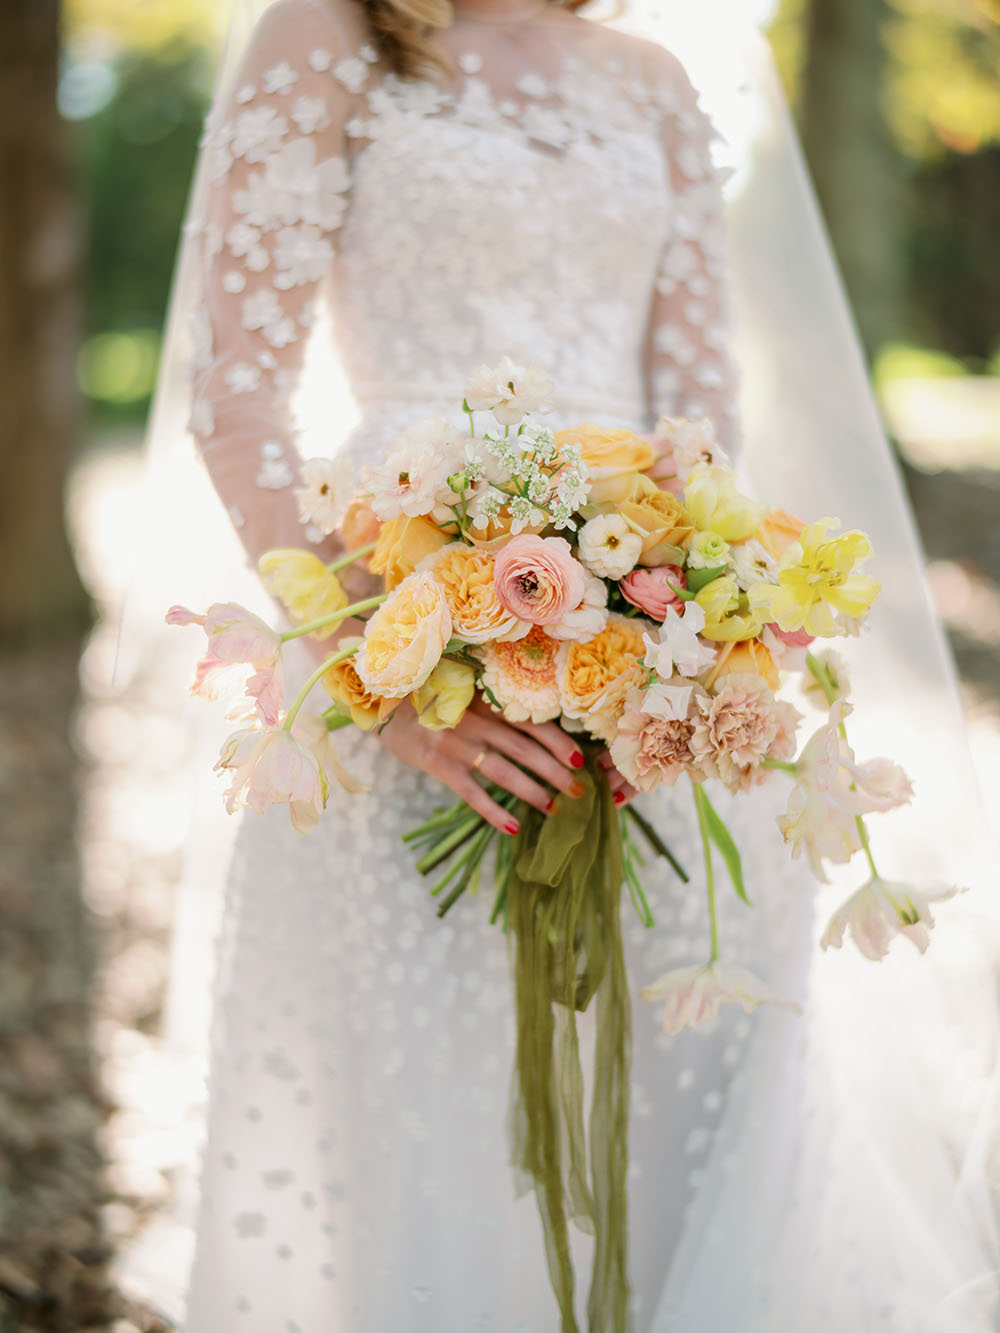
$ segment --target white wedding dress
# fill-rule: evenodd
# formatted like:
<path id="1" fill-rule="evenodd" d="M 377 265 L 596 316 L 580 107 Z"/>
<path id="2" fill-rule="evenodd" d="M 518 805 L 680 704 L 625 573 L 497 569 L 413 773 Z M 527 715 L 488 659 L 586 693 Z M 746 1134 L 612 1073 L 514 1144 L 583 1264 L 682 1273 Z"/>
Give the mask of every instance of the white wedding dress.
<path id="1" fill-rule="evenodd" d="M 709 156 L 710 131 L 681 67 L 662 50 L 556 10 L 509 22 L 459 19 L 441 40 L 458 69 L 455 84 L 399 80 L 384 72 L 351 0 L 281 0 L 266 13 L 207 140 L 212 184 L 191 228 L 204 262 L 204 300 L 197 311 L 192 425 L 217 488 L 251 553 L 296 541 L 294 390 L 312 329 L 328 316 L 359 420 L 338 448 L 357 465 L 372 461 L 399 430 L 425 414 L 456 413 L 467 373 L 506 354 L 546 369 L 557 385 L 555 423 L 594 420 L 647 428 L 659 413 L 712 416 L 726 441 L 738 446 L 735 380 L 729 358 L 719 184 Z M 222 935 L 200 1215 L 186 1326 L 193 1333 L 555 1333 L 557 1319 L 533 1196 L 516 1197 L 504 1138 L 514 1038 L 506 940 L 488 921 L 490 893 L 463 899 L 442 923 L 400 837 L 448 794 L 383 751 L 371 737 L 340 732 L 338 748 L 372 793 L 353 797 L 335 788 L 318 832 L 296 836 L 283 809 L 245 818 L 238 835 Z M 963 1213 L 951 1161 L 923 1161 L 919 1189 L 902 1162 L 878 1155 L 886 1136 L 852 1120 L 828 1060 L 836 1017 L 806 992 L 815 940 L 811 878 L 785 851 L 773 819 L 786 794 L 777 784 L 744 801 L 717 800 L 744 852 L 754 911 L 721 894 L 723 958 L 755 968 L 784 999 L 809 1006 L 807 1019 L 785 1010 L 725 1011 L 712 1027 L 667 1040 L 637 991 L 667 968 L 704 960 L 709 945 L 692 800 L 684 789 L 643 799 L 643 810 L 693 874 L 685 887 L 659 862 L 643 875 L 657 927 L 646 932 L 623 903 L 634 1020 L 630 1197 L 631 1270 L 636 1333 L 987 1333 L 996 1301 L 984 1220 Z M 575 1238 L 580 1310 L 589 1280 L 588 1238 Z M 907 1084 L 887 1065 L 887 1115 Z M 585 1058 L 592 1015 L 580 1016 Z M 331 408 L 329 439 L 344 434 Z"/>

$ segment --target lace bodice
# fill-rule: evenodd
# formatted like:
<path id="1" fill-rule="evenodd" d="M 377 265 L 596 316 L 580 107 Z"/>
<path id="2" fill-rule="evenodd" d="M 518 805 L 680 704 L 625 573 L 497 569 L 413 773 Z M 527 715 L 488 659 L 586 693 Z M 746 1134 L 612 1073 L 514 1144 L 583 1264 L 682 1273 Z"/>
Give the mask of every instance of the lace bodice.
<path id="1" fill-rule="evenodd" d="M 195 373 L 192 426 L 210 471 L 251 552 L 301 537 L 290 492 L 297 468 L 291 398 L 320 303 L 330 306 L 337 351 L 362 417 L 344 448 L 365 462 L 417 414 L 458 405 L 466 373 L 505 354 L 544 368 L 557 384 L 556 413 L 648 428 L 658 414 L 710 415 L 731 447 L 735 436 L 733 371 L 728 358 L 719 182 L 710 157 L 711 132 L 681 66 L 666 51 L 556 8 L 508 23 L 459 18 L 440 40 L 455 75 L 405 81 L 384 70 L 354 0 L 277 0 L 260 24 L 234 83 L 214 112 L 206 131 L 211 183 L 193 227 L 203 266 L 203 299 L 195 311 Z"/>

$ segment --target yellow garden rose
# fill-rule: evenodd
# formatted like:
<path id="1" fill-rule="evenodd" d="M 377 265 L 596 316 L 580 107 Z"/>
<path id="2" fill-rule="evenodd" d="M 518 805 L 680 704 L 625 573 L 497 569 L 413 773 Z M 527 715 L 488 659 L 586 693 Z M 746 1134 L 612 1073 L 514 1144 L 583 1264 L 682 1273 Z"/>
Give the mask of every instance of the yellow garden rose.
<path id="1" fill-rule="evenodd" d="M 384 522 L 378 535 L 376 547 L 370 558 L 369 567 L 373 573 L 384 575 L 386 590 L 392 590 L 408 577 L 425 558 L 452 540 L 434 524 L 423 517 L 410 517 L 403 515 Z"/>
<path id="2" fill-rule="evenodd" d="M 621 497 L 613 503 L 599 504 L 593 507 L 593 512 L 614 512 L 623 516 L 630 530 L 642 537 L 642 550 L 637 563 L 642 566 L 655 567 L 670 563 L 679 564 L 681 554 L 679 549 L 695 529 L 682 503 L 671 493 L 659 490 L 655 484 L 642 474 L 635 474 L 630 477 Z M 584 512 L 589 518 L 592 509 L 589 505 Z"/>
<path id="3" fill-rule="evenodd" d="M 494 558 L 489 550 L 457 542 L 445 547 L 423 567 L 442 588 L 452 619 L 452 636 L 471 644 L 481 644 L 489 641 L 517 639 L 527 634 L 530 626 L 507 611 L 497 597 L 494 581 Z"/>
<path id="4" fill-rule="evenodd" d="M 258 568 L 262 581 L 269 592 L 283 603 L 294 622 L 303 624 L 336 612 L 348 605 L 348 599 L 339 581 L 316 555 L 306 550 L 291 548 L 280 548 L 264 553 L 259 559 Z M 314 632 L 314 637 L 322 639 L 337 631 L 338 623 Z"/>
<path id="5" fill-rule="evenodd" d="M 748 597 L 742 593 L 733 575 L 722 575 L 709 583 L 698 593 L 695 599 L 705 612 L 706 624 L 701 633 L 704 638 L 718 642 L 737 641 L 753 638 L 759 633 L 768 617 L 751 607 Z"/>
<path id="6" fill-rule="evenodd" d="M 381 699 L 367 691 L 360 678 L 353 658 L 347 658 L 328 669 L 321 679 L 322 685 L 333 701 L 347 708 L 353 724 L 366 732 L 387 719 L 398 705 L 398 700 Z M 361 638 L 343 638 L 338 646 L 344 648 L 355 647 L 361 643 Z"/>
<path id="7" fill-rule="evenodd" d="M 449 729 L 455 727 L 464 715 L 475 694 L 475 668 L 465 663 L 442 659 L 423 685 L 410 696 L 421 725 L 432 730 Z"/>
<path id="8" fill-rule="evenodd" d="M 593 504 L 617 498 L 629 476 L 652 466 L 656 456 L 654 446 L 629 430 L 602 427 L 592 423 L 585 423 L 580 426 L 555 432 L 554 443 L 559 454 L 566 447 L 577 447 L 590 472 L 591 485 L 589 498 Z"/>
<path id="9" fill-rule="evenodd" d="M 688 476 L 684 491 L 684 502 L 691 519 L 700 531 L 710 530 L 729 542 L 742 540 L 750 536 L 761 524 L 766 514 L 766 508 L 742 494 L 736 486 L 734 475 L 729 467 L 701 463 L 694 466 Z"/>
<path id="10" fill-rule="evenodd" d="M 359 677 L 369 693 L 386 698 L 401 698 L 416 691 L 427 679 L 439 661 L 451 635 L 451 619 L 442 588 L 426 575 L 413 575 L 402 582 L 379 608 L 368 623 L 361 646 L 355 660 Z"/>
<path id="11" fill-rule="evenodd" d="M 557 661 L 557 680 L 562 708 L 566 716 L 583 721 L 588 731 L 606 741 L 610 739 L 618 718 L 622 713 L 627 691 L 641 682 L 642 674 L 639 662 L 645 651 L 643 640 L 643 622 L 612 614 L 601 632 L 585 643 L 566 642 L 561 646 Z"/>

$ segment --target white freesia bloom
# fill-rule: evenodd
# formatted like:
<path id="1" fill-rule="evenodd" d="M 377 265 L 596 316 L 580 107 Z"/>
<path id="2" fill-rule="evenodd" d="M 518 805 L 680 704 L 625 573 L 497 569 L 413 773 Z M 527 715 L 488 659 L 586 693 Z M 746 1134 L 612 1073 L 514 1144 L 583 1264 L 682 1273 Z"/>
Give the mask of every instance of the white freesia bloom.
<path id="1" fill-rule="evenodd" d="M 644 663 L 665 680 L 676 672 L 690 678 L 711 666 L 715 662 L 716 651 L 697 637 L 707 621 L 704 609 L 694 601 L 686 602 L 683 616 L 672 607 L 668 607 L 665 621 L 659 630 L 658 641 L 647 634 L 643 636 L 646 647 Z"/>
<path id="2" fill-rule="evenodd" d="M 863 956 L 877 962 L 886 955 L 894 937 L 900 935 L 908 939 L 923 954 L 930 943 L 929 930 L 935 925 L 929 903 L 951 898 L 959 891 L 953 887 L 943 887 L 928 891 L 919 891 L 905 884 L 889 881 L 873 876 L 865 885 L 844 902 L 831 918 L 821 938 L 821 948 L 840 948 L 848 931 Z"/>
<path id="3" fill-rule="evenodd" d="M 553 382 L 540 370 L 534 367 L 521 367 L 505 355 L 496 367 L 481 366 L 468 382 L 466 388 L 466 401 L 472 410 L 491 410 L 499 422 L 505 425 L 517 424 L 527 412 L 544 411 L 554 388 Z"/>
<path id="4" fill-rule="evenodd" d="M 693 686 L 689 685 L 680 686 L 658 683 L 653 683 L 642 692 L 641 710 L 650 716 L 670 720 L 682 720 L 688 717 Z"/>
<path id="5" fill-rule="evenodd" d="M 302 486 L 294 491 L 298 506 L 300 520 L 304 525 L 314 524 L 326 536 L 339 528 L 353 493 L 353 481 L 349 465 L 343 460 L 314 458 L 305 461 L 301 468 Z"/>
<path id="6" fill-rule="evenodd" d="M 599 577 L 619 580 L 634 568 L 642 550 L 642 536 L 630 531 L 622 515 L 613 513 L 595 517 L 584 524 L 579 533 L 579 556 L 584 565 Z"/>
<path id="7" fill-rule="evenodd" d="M 761 1004 L 768 1003 L 800 1012 L 799 1006 L 777 999 L 764 982 L 746 969 L 715 961 L 705 964 L 671 970 L 641 991 L 643 999 L 652 1002 L 665 1001 L 662 1022 L 663 1032 L 675 1036 L 686 1026 L 694 1026 L 717 1017 L 722 1004 L 738 1004 L 747 1014 Z"/>
<path id="8" fill-rule="evenodd" d="M 603 630 L 608 619 L 607 602 L 607 586 L 602 580 L 585 570 L 585 589 L 583 599 L 576 608 L 563 616 L 561 620 L 543 627 L 547 636 L 560 640 L 584 642 L 594 637 Z"/>
<path id="9" fill-rule="evenodd" d="M 362 471 L 362 485 L 372 493 L 371 506 L 376 515 L 384 521 L 403 515 L 414 517 L 432 514 L 438 506 L 457 502 L 448 485 L 448 476 L 462 470 L 465 459 L 465 441 L 457 436 L 455 428 L 443 419 L 434 417 L 418 422 L 393 441 L 388 450 L 384 462 Z M 452 517 L 445 509 L 444 518 Z"/>

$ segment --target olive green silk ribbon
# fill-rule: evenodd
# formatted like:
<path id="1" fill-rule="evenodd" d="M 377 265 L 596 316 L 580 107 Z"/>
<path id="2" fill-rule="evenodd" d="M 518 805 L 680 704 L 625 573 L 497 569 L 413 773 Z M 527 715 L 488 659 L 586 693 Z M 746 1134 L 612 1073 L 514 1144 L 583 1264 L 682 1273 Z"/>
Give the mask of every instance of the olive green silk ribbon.
<path id="1" fill-rule="evenodd" d="M 517 1042 L 509 1126 L 513 1166 L 524 1182 L 534 1186 L 542 1222 L 549 1273 L 561 1316 L 561 1333 L 578 1333 L 568 1222 L 594 1236 L 594 1258 L 587 1312 L 587 1333 L 630 1333 L 626 1186 L 631 1022 L 620 922 L 622 854 L 618 819 L 611 794 L 592 754 L 580 776 L 587 793 L 578 799 L 561 798 L 554 816 L 526 810 L 513 852 L 508 892 L 509 923 L 514 942 Z M 584 1130 L 584 1087 L 575 1015 L 597 998 L 593 1090 L 588 1135 Z"/>

